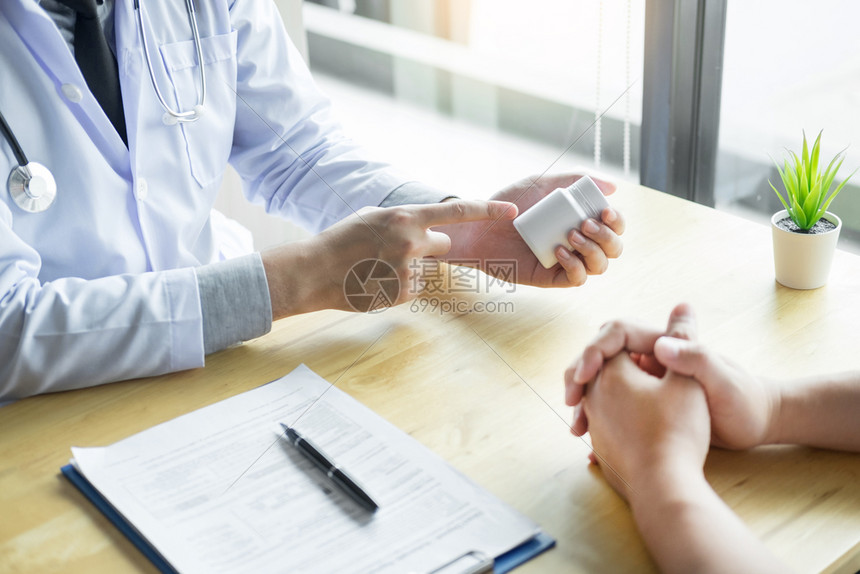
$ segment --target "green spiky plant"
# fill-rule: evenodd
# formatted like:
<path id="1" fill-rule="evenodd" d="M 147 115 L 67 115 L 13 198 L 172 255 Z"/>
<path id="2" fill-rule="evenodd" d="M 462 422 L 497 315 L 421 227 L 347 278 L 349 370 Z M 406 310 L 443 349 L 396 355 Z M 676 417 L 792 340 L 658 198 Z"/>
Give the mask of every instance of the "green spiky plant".
<path id="1" fill-rule="evenodd" d="M 826 170 L 822 173 L 819 167 L 819 159 L 821 131 L 812 146 L 811 154 L 808 147 L 805 132 L 803 132 L 803 144 L 801 157 L 789 149 L 790 157 L 785 159 L 783 168 L 773 159 L 786 190 L 786 197 L 782 195 L 772 183 L 768 181 L 792 220 L 799 228 L 805 232 L 812 228 L 824 214 L 833 200 L 847 183 L 857 170 L 852 173 L 828 195 L 830 187 L 844 160 L 844 150 L 838 153 L 831 161 Z"/>

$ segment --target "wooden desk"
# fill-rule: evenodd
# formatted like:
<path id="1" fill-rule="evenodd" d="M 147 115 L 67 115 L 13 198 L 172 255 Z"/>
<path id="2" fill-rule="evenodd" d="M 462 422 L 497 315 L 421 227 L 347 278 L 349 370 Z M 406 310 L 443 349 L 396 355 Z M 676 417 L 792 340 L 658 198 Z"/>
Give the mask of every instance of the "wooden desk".
<path id="1" fill-rule="evenodd" d="M 496 284 L 488 293 L 459 293 L 449 296 L 465 302 L 512 303 L 513 311 L 462 315 L 414 312 L 406 305 L 374 315 L 322 312 L 279 322 L 268 336 L 209 358 L 206 369 L 27 399 L 0 410 L 0 570 L 16 572 L 61 571 L 151 571 L 155 570 L 58 472 L 70 455 L 69 446 L 106 445 L 158 423 L 275 379 L 303 362 L 447 459 L 471 478 L 541 524 L 559 542 L 556 548 L 521 568 L 522 572 L 640 572 L 654 570 L 625 505 L 586 462 L 587 445 L 567 432 L 570 411 L 563 404 L 561 375 L 570 360 L 608 319 L 627 316 L 662 325 L 675 302 L 690 301 L 698 312 L 703 340 L 756 371 L 786 376 L 860 367 L 860 257 L 838 252 L 828 286 L 812 292 L 791 291 L 773 280 L 770 229 L 636 186 L 624 186 L 612 200 L 629 218 L 625 253 L 604 276 L 591 278 L 583 288 L 543 290 L 518 286 L 513 294 Z M 780 558 L 801 572 L 853 572 L 860 567 L 860 456 L 791 447 L 770 447 L 743 453 L 712 451 L 706 473 L 715 488 Z"/>

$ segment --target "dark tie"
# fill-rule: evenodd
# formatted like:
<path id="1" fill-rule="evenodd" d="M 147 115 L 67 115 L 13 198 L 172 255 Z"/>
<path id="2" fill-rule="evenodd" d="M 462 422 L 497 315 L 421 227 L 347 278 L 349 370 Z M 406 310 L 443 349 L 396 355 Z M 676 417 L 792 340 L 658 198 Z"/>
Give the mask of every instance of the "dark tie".
<path id="1" fill-rule="evenodd" d="M 76 20 L 74 34 L 74 49 L 76 61 L 90 89 L 122 139 L 127 144 L 127 136 L 116 60 L 108 44 L 98 16 L 97 3 L 101 4 L 104 0 L 59 0 L 59 2 L 68 6 L 76 11 Z"/>

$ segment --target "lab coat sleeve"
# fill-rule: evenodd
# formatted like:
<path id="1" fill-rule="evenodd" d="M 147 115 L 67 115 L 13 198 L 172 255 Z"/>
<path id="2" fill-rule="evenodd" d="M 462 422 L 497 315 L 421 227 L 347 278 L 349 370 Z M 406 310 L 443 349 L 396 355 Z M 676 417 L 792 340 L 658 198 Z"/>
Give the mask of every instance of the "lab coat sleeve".
<path id="1" fill-rule="evenodd" d="M 365 206 L 377 206 L 394 190 L 409 181 L 394 172 L 385 164 L 367 159 L 361 149 L 344 135 L 332 116 L 330 103 L 318 90 L 300 54 L 288 38 L 276 8 L 271 2 L 258 0 L 236 0 L 231 7 L 231 25 L 237 32 L 237 108 L 231 162 L 244 180 L 246 196 L 253 202 L 263 205 L 268 212 L 289 218 L 312 232 L 319 231 Z"/>
<path id="2" fill-rule="evenodd" d="M 161 272 L 106 277 L 93 280 L 65 278 L 43 283 L 38 280 L 39 255 L 12 232 L 10 211 L 0 202 L 0 400 L 15 399 L 46 392 L 74 389 L 114 381 L 158 374 L 202 366 L 204 361 L 201 312 L 195 271 L 189 268 Z"/>

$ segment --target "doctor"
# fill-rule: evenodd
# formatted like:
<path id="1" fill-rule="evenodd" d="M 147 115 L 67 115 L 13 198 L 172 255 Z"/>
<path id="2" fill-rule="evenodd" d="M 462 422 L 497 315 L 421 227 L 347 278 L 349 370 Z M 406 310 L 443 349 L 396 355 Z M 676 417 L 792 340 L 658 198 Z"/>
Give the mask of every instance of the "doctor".
<path id="1" fill-rule="evenodd" d="M 560 265 L 545 271 L 513 230 L 509 220 L 558 186 L 570 183 L 577 176 L 555 176 L 519 182 L 496 194 L 497 201 L 462 201 L 401 177 L 384 164 L 366 159 L 331 118 L 328 101 L 318 93 L 306 67 L 285 33 L 275 6 L 267 0 L 148 0 L 4 0 L 0 5 L 0 109 L 10 132 L 0 144 L 0 182 L 11 174 L 0 193 L 0 400 L 203 366 L 204 355 L 268 332 L 274 319 L 324 308 L 348 309 L 341 284 L 350 266 L 368 257 L 386 260 L 404 277 L 412 258 L 518 259 L 520 282 L 546 286 L 579 285 L 620 254 L 624 220 L 612 209 L 570 234 L 575 254 L 559 248 Z M 319 235 L 264 252 L 233 257 L 223 219 L 211 209 L 228 162 L 242 175 L 246 197 L 273 213 L 295 221 Z M 607 194 L 613 191 L 611 184 L 600 183 Z"/>

